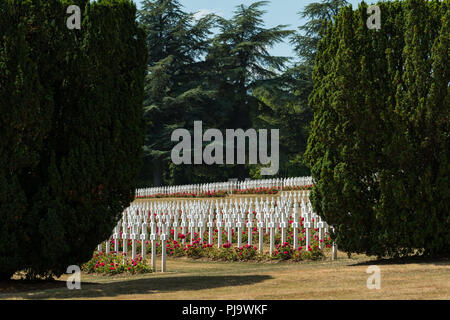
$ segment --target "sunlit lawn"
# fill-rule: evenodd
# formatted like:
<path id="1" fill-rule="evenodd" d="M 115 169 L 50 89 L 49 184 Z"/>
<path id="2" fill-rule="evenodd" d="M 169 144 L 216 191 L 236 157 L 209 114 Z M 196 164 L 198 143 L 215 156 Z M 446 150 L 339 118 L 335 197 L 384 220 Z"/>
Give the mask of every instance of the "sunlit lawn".
<path id="1" fill-rule="evenodd" d="M 450 299 L 450 269 L 448 260 L 429 261 L 401 260 L 384 262 L 361 255 L 353 255 L 349 259 L 345 253 L 340 253 L 337 261 L 331 261 L 328 256 L 325 261 L 291 262 L 213 262 L 201 260 L 192 260 L 185 258 L 168 258 L 166 274 L 159 272 L 159 263 L 155 273 L 143 275 L 127 276 L 103 276 L 82 274 L 81 290 L 67 290 L 66 285 L 66 274 L 54 282 L 49 282 L 29 284 L 19 280 L 17 274 L 14 280 L 0 284 L 0 299 L 166 299 L 170 300 L 181 299 L 219 299 L 223 300 L 244 299 L 424 299 Z M 368 265 L 377 264 L 381 270 L 381 289 L 368 289 L 366 283 L 369 276 L 366 272 Z"/>

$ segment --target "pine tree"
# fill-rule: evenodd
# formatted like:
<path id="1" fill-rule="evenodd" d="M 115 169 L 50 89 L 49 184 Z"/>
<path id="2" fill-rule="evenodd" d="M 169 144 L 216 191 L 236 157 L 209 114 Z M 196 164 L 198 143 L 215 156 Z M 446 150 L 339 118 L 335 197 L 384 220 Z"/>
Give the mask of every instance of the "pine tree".
<path id="1" fill-rule="evenodd" d="M 313 86 L 312 79 L 312 72 L 314 65 L 314 55 L 318 42 L 321 37 L 320 32 L 321 28 L 336 15 L 341 7 L 345 5 L 347 1 L 337 0 L 328 0 L 309 4 L 299 13 L 302 18 L 307 18 L 306 23 L 299 27 L 299 32 L 291 35 L 290 41 L 294 46 L 297 56 L 297 61 L 284 72 L 282 76 L 268 84 L 260 87 L 254 91 L 255 95 L 266 104 L 266 108 L 261 108 L 259 117 L 265 126 L 269 125 L 280 128 L 280 176 L 305 176 L 310 174 L 309 168 L 305 165 L 303 155 L 306 149 L 310 123 L 313 118 L 313 113 L 308 104 L 308 98 L 312 91 Z"/>
<path id="2" fill-rule="evenodd" d="M 178 0 L 159 0 L 155 1 L 145 0 L 139 15 L 139 22 L 148 31 L 147 44 L 149 49 L 148 72 L 146 80 L 145 97 L 145 116 L 147 120 L 147 133 L 144 151 L 147 165 L 144 169 L 153 168 L 153 185 L 158 186 L 164 184 L 164 173 L 168 182 L 174 182 L 169 172 L 170 152 L 174 145 L 171 141 L 171 132 L 177 128 L 192 128 L 194 120 L 201 120 L 214 93 L 206 87 L 203 74 L 204 66 L 201 58 L 205 53 L 209 45 L 208 38 L 213 20 L 211 15 L 207 16 L 196 21 L 193 14 L 184 12 Z"/>
<path id="3" fill-rule="evenodd" d="M 233 101 L 232 117 L 229 121 L 230 128 L 248 128 L 251 124 L 251 113 L 256 106 L 254 98 L 248 92 L 265 81 L 276 78 L 284 67 L 289 58 L 273 56 L 268 52 L 269 48 L 280 42 L 291 34 L 292 30 L 285 30 L 286 26 L 282 24 L 272 28 L 264 28 L 264 22 L 262 18 L 265 12 L 261 7 L 267 4 L 267 1 L 260 1 L 247 6 L 241 5 L 236 8 L 234 15 L 230 20 L 218 17 L 219 34 L 214 38 L 212 47 L 207 58 L 215 69 L 217 82 L 221 88 L 232 90 L 228 95 Z"/>
<path id="4" fill-rule="evenodd" d="M 213 89 L 217 90 L 217 102 L 224 110 L 229 110 L 222 128 L 240 128 L 245 130 L 258 124 L 256 120 L 261 106 L 265 103 L 251 92 L 264 84 L 269 85 L 277 80 L 289 59 L 285 57 L 273 56 L 267 50 L 293 33 L 291 30 L 286 30 L 287 25 L 280 25 L 270 28 L 265 28 L 263 18 L 265 11 L 261 8 L 266 5 L 268 1 L 259 1 L 247 6 L 243 5 L 237 6 L 232 18 L 228 20 L 217 16 L 219 32 L 214 38 L 206 59 L 206 63 L 211 71 L 209 82 L 213 84 Z M 242 179 L 248 176 L 248 169 L 242 165 L 238 165 L 232 170 L 236 170 L 234 175 Z"/>
<path id="5" fill-rule="evenodd" d="M 298 28 L 300 32 L 291 37 L 291 42 L 295 45 L 295 49 L 302 62 L 312 65 L 314 64 L 315 54 L 320 38 L 320 31 L 328 21 L 332 21 L 334 17 L 338 14 L 341 8 L 349 3 L 345 0 L 323 0 L 320 2 L 316 2 L 308 4 L 303 11 L 299 12 L 300 16 L 308 19 L 306 23 Z"/>

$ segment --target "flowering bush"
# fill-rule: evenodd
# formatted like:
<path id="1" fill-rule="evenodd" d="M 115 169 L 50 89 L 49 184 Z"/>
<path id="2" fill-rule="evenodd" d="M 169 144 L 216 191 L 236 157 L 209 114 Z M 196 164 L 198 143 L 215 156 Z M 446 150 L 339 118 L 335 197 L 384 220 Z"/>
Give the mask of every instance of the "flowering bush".
<path id="1" fill-rule="evenodd" d="M 212 260 L 229 261 L 243 261 L 254 260 L 259 258 L 258 254 L 257 247 L 246 245 L 239 247 L 234 247 L 228 242 L 224 244 L 223 243 L 222 248 L 218 248 L 214 246 L 210 246 L 206 256 Z"/>
<path id="2" fill-rule="evenodd" d="M 199 239 L 197 239 L 191 244 L 187 244 L 185 248 L 184 247 L 185 255 L 188 257 L 196 259 L 199 258 L 203 257 L 205 254 L 205 253 Z"/>
<path id="3" fill-rule="evenodd" d="M 237 255 L 235 251 L 231 246 L 231 244 L 227 243 L 222 246 L 222 248 L 213 247 L 209 250 L 208 254 L 208 258 L 213 260 L 224 261 L 237 261 Z"/>
<path id="4" fill-rule="evenodd" d="M 272 188 L 266 187 L 262 187 L 258 188 L 254 188 L 238 189 L 233 189 L 233 194 L 277 194 L 280 189 L 281 188 L 275 187 L 270 187 Z"/>
<path id="5" fill-rule="evenodd" d="M 168 242 L 167 240 L 167 251 L 166 251 L 168 255 L 176 257 L 179 257 L 184 255 L 184 248 L 176 241 L 172 239 L 171 238 Z"/>
<path id="6" fill-rule="evenodd" d="M 231 243 L 227 242 L 221 246 L 224 248 L 229 249 L 231 247 Z"/>
<path id="7" fill-rule="evenodd" d="M 197 194 L 197 197 L 225 197 L 229 194 L 225 191 L 207 191 L 205 192 L 201 192 Z"/>
<path id="8" fill-rule="evenodd" d="M 305 190 L 312 190 L 313 186 L 312 183 L 311 185 L 297 186 L 285 186 L 283 187 L 283 191 L 288 191 Z"/>
<path id="9" fill-rule="evenodd" d="M 286 260 L 292 258 L 294 251 L 292 247 L 288 242 L 283 242 L 285 243 L 276 245 L 276 249 L 273 254 L 271 258 L 273 259 Z"/>
<path id="10" fill-rule="evenodd" d="M 247 245 L 242 246 L 240 247 L 236 247 L 235 250 L 237 254 L 238 260 L 251 260 L 255 259 L 258 255 L 258 250 L 256 246 L 252 246 L 247 244 Z"/>
<path id="11" fill-rule="evenodd" d="M 165 247 L 167 255 L 173 257 L 186 257 L 194 259 L 203 258 L 207 258 L 212 260 L 231 261 L 258 260 L 288 260 L 290 259 L 295 261 L 320 259 L 324 256 L 323 251 L 319 249 L 319 243 L 323 242 L 323 247 L 327 249 L 331 248 L 331 240 L 328 234 L 325 236 L 323 241 L 318 239 L 318 229 L 311 229 L 311 243 L 309 248 L 300 247 L 297 251 L 293 249 L 293 240 L 294 230 L 291 225 L 286 231 L 286 238 L 284 243 L 282 243 L 281 236 L 281 228 L 278 228 L 275 237 L 275 249 L 272 256 L 265 254 L 260 254 L 256 247 L 247 245 L 249 231 L 253 236 L 253 241 L 257 243 L 259 234 L 257 226 L 250 229 L 242 227 L 242 233 L 241 242 L 246 245 L 239 247 L 235 247 L 238 237 L 238 232 L 231 230 L 231 243 L 228 242 L 228 234 L 225 228 L 221 229 L 223 244 L 221 248 L 217 248 L 217 242 L 219 229 L 215 228 L 212 239 L 214 244 L 208 244 L 209 233 L 206 229 L 202 236 L 194 231 L 191 245 L 191 233 L 178 233 L 178 240 L 176 241 L 172 238 L 166 241 Z M 299 244 L 304 243 L 306 239 L 305 231 L 302 219 L 297 230 Z M 263 243 L 266 249 L 271 237 L 264 230 L 263 235 Z M 161 254 L 162 250 L 160 241 L 156 241 L 156 253 Z M 146 250 L 147 254 L 151 254 L 151 242 L 147 240 Z M 136 244 L 137 252 L 141 252 L 141 242 L 137 239 Z M 114 265 L 114 270 L 107 271 L 109 273 L 120 273 Z M 128 242 L 128 252 L 131 252 L 131 239 Z M 176 230 L 172 229 L 170 234 L 173 236 Z M 114 247 L 114 240 L 111 240 L 111 247 Z M 122 250 L 122 240 L 119 247 Z M 121 263 L 121 257 L 117 262 Z M 289 220 L 289 225 L 293 222 Z M 95 272 L 100 272 L 101 268 Z"/>
<path id="12" fill-rule="evenodd" d="M 324 256 L 323 250 L 320 249 L 317 245 L 313 245 L 313 247 L 310 246 L 306 248 L 301 246 L 294 252 L 293 253 L 292 258 L 294 261 L 309 260 L 317 260 L 323 258 Z"/>
<path id="13" fill-rule="evenodd" d="M 82 265 L 82 270 L 88 273 L 108 274 L 111 275 L 126 273 L 135 274 L 147 273 L 151 273 L 152 271 L 151 267 L 147 265 L 139 255 L 133 260 L 125 256 L 125 261 L 123 262 L 124 254 L 117 254 L 119 255 L 111 254 L 107 255 L 102 252 L 98 252 L 93 255 L 91 260 Z"/>

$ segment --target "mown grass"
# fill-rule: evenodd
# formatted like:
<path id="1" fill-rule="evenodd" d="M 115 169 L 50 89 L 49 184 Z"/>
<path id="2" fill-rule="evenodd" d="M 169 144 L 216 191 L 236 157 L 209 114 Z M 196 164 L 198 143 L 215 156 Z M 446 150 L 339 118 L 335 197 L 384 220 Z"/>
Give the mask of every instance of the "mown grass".
<path id="1" fill-rule="evenodd" d="M 0 285 L 0 299 L 166 299 L 170 300 L 185 299 L 218 299 L 222 300 L 261 299 L 400 299 L 450 299 L 450 269 L 448 259 L 434 260 L 378 260 L 362 255 L 352 255 L 350 259 L 344 253 L 340 253 L 338 260 L 332 261 L 328 258 L 321 261 L 285 262 L 216 262 L 178 258 L 168 258 L 166 274 L 159 272 L 159 263 L 155 273 L 131 276 L 103 276 L 82 274 L 81 290 L 68 290 L 66 286 L 67 274 L 52 282 L 45 282 L 28 284 L 16 279 Z M 381 268 L 381 289 L 367 289 L 366 282 L 369 276 L 366 272 L 368 266 L 374 264 Z"/>

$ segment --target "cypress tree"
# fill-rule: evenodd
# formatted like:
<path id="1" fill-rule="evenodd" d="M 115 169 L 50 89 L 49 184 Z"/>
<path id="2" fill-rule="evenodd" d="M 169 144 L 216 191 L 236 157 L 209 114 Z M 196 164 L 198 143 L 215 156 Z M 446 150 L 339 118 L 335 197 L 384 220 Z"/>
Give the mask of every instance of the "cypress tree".
<path id="1" fill-rule="evenodd" d="M 412 0 L 401 2 L 378 3 L 382 13 L 381 30 L 367 30 L 367 5 L 363 2 L 355 12 L 349 6 L 341 10 L 334 23 L 330 23 L 324 31 L 324 38 L 319 43 L 313 76 L 314 87 L 309 103 L 315 112 L 306 155 L 316 182 L 313 192 L 313 206 L 338 231 L 333 235 L 342 250 L 380 256 L 405 256 L 411 254 L 439 255 L 448 254 L 449 224 L 448 204 L 449 200 L 449 118 L 448 15 L 448 2 Z"/>
<path id="2" fill-rule="evenodd" d="M 89 259 L 96 245 L 108 237 L 123 211 L 134 198 L 135 179 L 140 165 L 143 140 L 143 121 L 142 116 L 143 84 L 146 58 L 145 35 L 135 22 L 136 8 L 130 0 L 104 0 L 92 3 L 86 0 L 49 2 L 39 0 L 21 1 L 9 0 L 1 4 L 0 81 L 0 94 L 2 114 L 0 163 L 4 164 L 0 176 L 0 212 L 2 224 L 0 243 L 0 276 L 8 279 L 15 271 L 24 270 L 29 278 L 58 276 L 66 271 L 69 265 L 80 265 Z M 83 15 L 82 30 L 69 30 L 66 26 L 66 8 L 72 4 L 81 6 Z"/>

